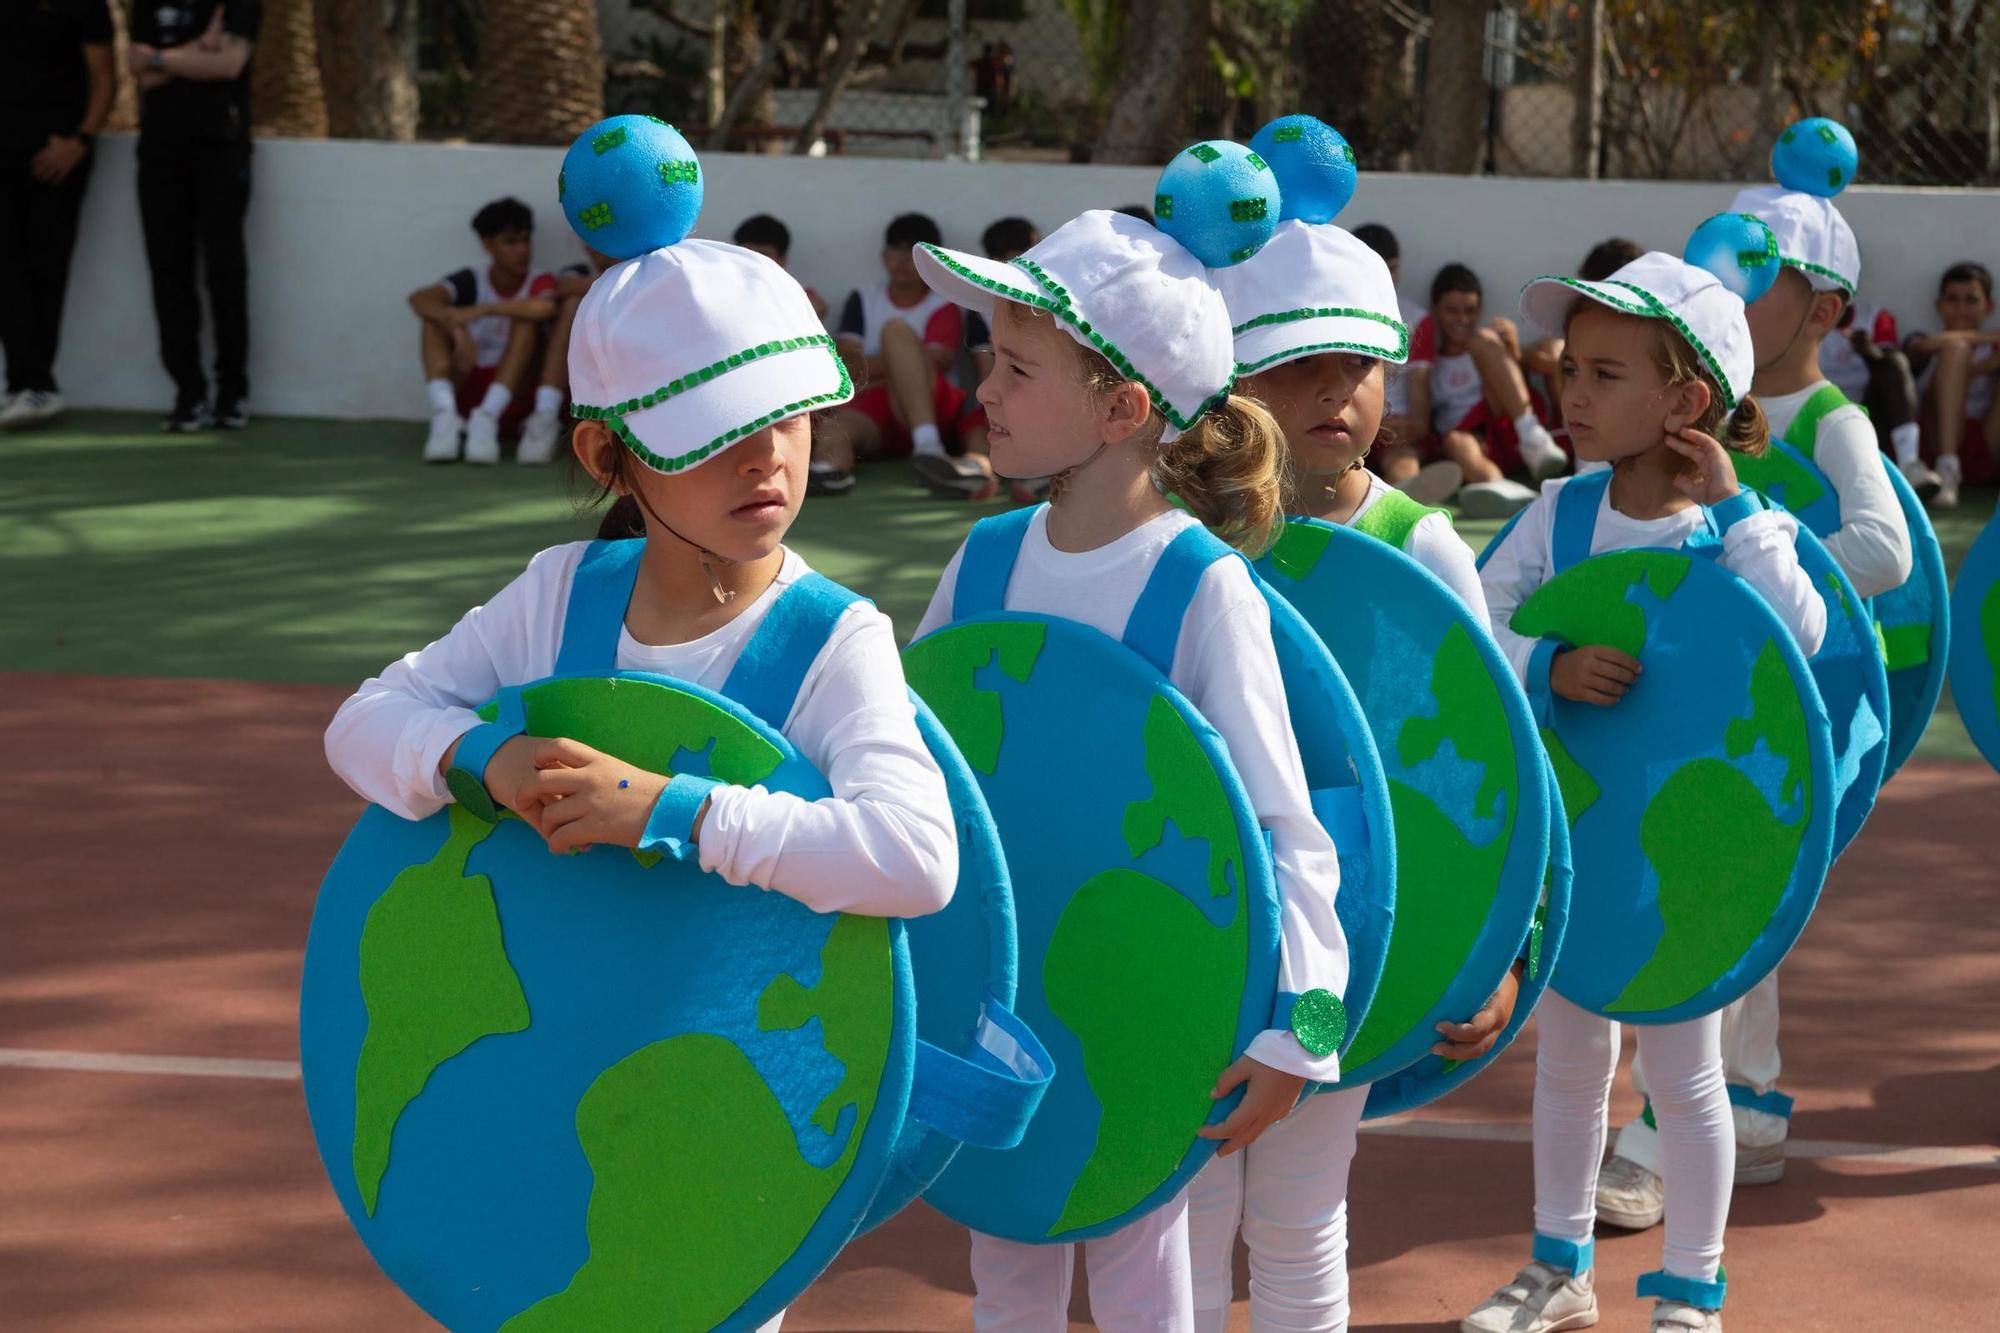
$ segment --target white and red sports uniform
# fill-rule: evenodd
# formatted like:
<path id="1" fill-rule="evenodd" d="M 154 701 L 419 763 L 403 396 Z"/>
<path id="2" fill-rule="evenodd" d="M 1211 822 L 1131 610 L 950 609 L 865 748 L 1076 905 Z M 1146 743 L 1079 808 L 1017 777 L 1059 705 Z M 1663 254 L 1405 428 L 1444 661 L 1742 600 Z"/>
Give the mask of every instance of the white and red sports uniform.
<path id="1" fill-rule="evenodd" d="M 903 323 L 916 332 L 925 347 L 944 347 L 955 356 L 965 340 L 964 311 L 941 294 L 927 289 L 922 299 L 908 306 L 895 302 L 885 282 L 869 289 L 855 289 L 844 305 L 837 328 L 837 339 L 850 344 L 858 342 L 864 356 L 880 356 L 882 327 L 893 321 Z M 955 443 L 963 431 L 985 420 L 980 405 L 941 368 L 933 371 L 933 408 L 938 428 L 947 441 Z M 868 416 L 879 427 L 886 452 L 903 454 L 911 449 L 908 426 L 895 417 L 886 383 L 860 385 L 849 407 Z"/>
<path id="2" fill-rule="evenodd" d="M 1839 387 L 1848 398 L 1857 403 L 1863 401 L 1868 387 L 1870 364 L 1854 349 L 1851 333 L 1857 329 L 1867 330 L 1874 345 L 1884 349 L 1895 349 L 1899 344 L 1897 325 L 1893 314 L 1885 309 L 1855 305 L 1851 309 L 1851 318 L 1825 335 L 1819 349 L 1819 364 L 1822 376 Z"/>
<path id="3" fill-rule="evenodd" d="M 502 292 L 494 286 L 490 267 L 466 267 L 446 275 L 438 284 L 448 292 L 453 309 L 513 300 L 555 296 L 555 277 L 546 271 L 531 273 L 516 290 Z M 504 315 L 486 315 L 471 321 L 465 326 L 475 346 L 477 367 L 490 371 L 497 368 L 505 352 L 513 321 Z"/>
<path id="4" fill-rule="evenodd" d="M 1470 433 L 1480 438 L 1486 454 L 1503 473 L 1511 475 L 1526 469 L 1513 422 L 1489 407 L 1478 369 L 1469 352 L 1439 355 L 1436 322 L 1427 314 L 1418 324 L 1412 337 L 1408 367 L 1426 366 L 1429 372 L 1433 435 L 1419 446 L 1419 451 L 1427 460 L 1439 456 L 1438 443 L 1446 432 L 1456 430 Z M 1530 390 L 1530 401 L 1538 417 L 1546 417 L 1546 408 L 1539 395 Z"/>

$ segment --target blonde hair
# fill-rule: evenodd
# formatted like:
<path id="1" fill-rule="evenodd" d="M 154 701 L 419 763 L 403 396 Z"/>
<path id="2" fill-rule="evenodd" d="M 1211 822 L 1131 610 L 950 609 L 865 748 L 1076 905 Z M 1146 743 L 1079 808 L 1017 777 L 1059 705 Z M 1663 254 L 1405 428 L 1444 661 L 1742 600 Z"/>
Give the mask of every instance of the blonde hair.
<path id="1" fill-rule="evenodd" d="M 1210 406 L 1172 442 L 1162 442 L 1166 423 L 1155 400 L 1140 443 L 1151 442 L 1149 470 L 1153 483 L 1162 493 L 1178 498 L 1200 522 L 1232 546 L 1252 555 L 1260 555 L 1274 542 L 1284 523 L 1283 497 L 1290 456 L 1278 423 L 1259 402 L 1232 392 Z M 1113 391 L 1129 383 L 1105 357 L 1064 334 L 1060 341 L 1073 349 L 1084 389 L 1094 395 Z M 1054 321 L 1047 312 L 1009 302 L 1009 310 L 1020 318 Z M 1051 484 L 1051 497 L 1059 497 L 1066 474 L 1059 474 Z"/>
<path id="2" fill-rule="evenodd" d="M 1645 319 L 1653 328 L 1655 363 L 1669 387 L 1698 380 L 1710 389 L 1710 403 L 1700 417 L 1688 423 L 1692 429 L 1716 438 L 1727 450 L 1753 457 L 1760 457 L 1767 451 L 1770 439 L 1769 426 L 1763 410 L 1753 397 L 1746 395 L 1731 409 L 1724 409 L 1727 396 L 1719 380 L 1687 337 L 1666 319 L 1627 314 L 1627 318 Z M 1584 305 L 1580 300 L 1570 310 L 1570 320 Z"/>

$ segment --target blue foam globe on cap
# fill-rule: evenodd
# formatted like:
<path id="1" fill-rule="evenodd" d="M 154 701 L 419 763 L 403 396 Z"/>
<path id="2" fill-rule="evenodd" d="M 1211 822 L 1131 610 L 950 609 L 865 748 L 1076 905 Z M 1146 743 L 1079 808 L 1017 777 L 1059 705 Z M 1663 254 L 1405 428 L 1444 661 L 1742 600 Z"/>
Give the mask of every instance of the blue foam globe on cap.
<path id="1" fill-rule="evenodd" d="M 704 189 L 699 161 L 686 139 L 669 125 L 651 116 L 627 114 L 604 119 L 581 134 L 566 153 L 558 179 L 558 199 L 573 230 L 591 247 L 620 261 L 682 241 L 693 229 L 703 201 Z"/>
<path id="2" fill-rule="evenodd" d="M 1222 139 L 1197 143 L 1177 154 L 1162 172 L 1157 184 L 1154 209 L 1157 227 L 1175 240 L 1211 269 L 1226 267 L 1251 257 L 1271 238 L 1280 219 L 1282 204 L 1279 184 L 1266 159 L 1243 145 Z"/>
<path id="3" fill-rule="evenodd" d="M 1330 223 L 1350 201 L 1356 187 L 1358 175 L 1354 152 L 1346 139 L 1338 131 L 1312 115 L 1296 114 L 1277 118 L 1258 130 L 1248 146 L 1269 164 L 1282 193 L 1280 220 L 1297 220 L 1309 223 Z"/>
<path id="4" fill-rule="evenodd" d="M 1830 199 L 1851 184 L 1858 166 L 1858 148 L 1850 131 L 1838 122 L 1822 116 L 1798 121 L 1780 133 L 1772 150 L 1771 163 L 1775 180 L 1785 188 Z"/>
<path id="5" fill-rule="evenodd" d="M 1782 266 L 1775 235 L 1765 221 L 1750 213 L 1726 212 L 1712 216 L 1697 227 L 1689 237 L 1681 257 L 1688 263 L 1711 273 L 1748 305 L 1760 298 L 1773 284 Z"/>

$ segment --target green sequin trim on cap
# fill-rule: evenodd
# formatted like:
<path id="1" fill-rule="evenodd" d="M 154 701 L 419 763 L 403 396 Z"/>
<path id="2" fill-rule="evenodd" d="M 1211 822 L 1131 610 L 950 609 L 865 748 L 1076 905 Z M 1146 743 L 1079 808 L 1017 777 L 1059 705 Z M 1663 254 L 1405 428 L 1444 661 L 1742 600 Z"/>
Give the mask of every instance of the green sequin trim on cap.
<path id="1" fill-rule="evenodd" d="M 767 341 L 692 372 L 649 393 L 608 406 L 572 404 L 572 413 L 577 419 L 602 421 L 646 466 L 668 475 L 683 471 L 742 438 L 798 414 L 851 398 L 854 388 L 846 365 L 834 350 L 834 340 L 826 334 Z M 623 420 L 624 415 L 654 407 L 746 364 L 779 354 L 824 348 L 838 369 L 838 383 L 835 390 L 784 404 L 751 421 L 728 430 L 695 449 L 671 458 L 655 453 L 636 437 Z"/>
<path id="2" fill-rule="evenodd" d="M 1410 337 L 1408 327 L 1400 320 L 1369 309 L 1349 307 L 1311 307 L 1260 315 L 1235 326 L 1232 330 L 1232 336 L 1239 336 L 1255 328 L 1319 318 L 1356 318 L 1374 321 L 1392 329 L 1397 337 L 1397 345 L 1393 354 L 1398 360 L 1407 357 Z"/>
<path id="3" fill-rule="evenodd" d="M 1714 355 L 1681 318 L 1666 309 L 1653 294 L 1634 284 L 1611 279 L 1594 283 L 1559 275 L 1547 275 L 1530 281 L 1528 286 L 1544 281 L 1561 283 L 1625 313 L 1647 318 L 1663 319 L 1673 325 L 1696 351 L 1714 378 L 1724 400 L 1725 410 L 1733 412 L 1737 404 L 1737 397 Z M 1603 290 L 1607 285 L 1627 289 L 1638 298 L 1637 302 L 1621 300 L 1614 294 Z"/>
<path id="4" fill-rule="evenodd" d="M 1855 289 L 1853 282 L 1845 276 L 1831 268 L 1808 261 L 1781 255 L 1780 262 L 1784 265 L 1819 275 L 1837 283 L 1850 299 L 1854 296 Z"/>
<path id="5" fill-rule="evenodd" d="M 1300 995 L 1292 1011 L 1290 1022 L 1292 1032 L 1306 1051 L 1314 1056 L 1323 1057 L 1335 1053 L 1346 1036 L 1348 1025 L 1347 1016 L 1343 1002 L 1328 990 L 1315 988 Z"/>

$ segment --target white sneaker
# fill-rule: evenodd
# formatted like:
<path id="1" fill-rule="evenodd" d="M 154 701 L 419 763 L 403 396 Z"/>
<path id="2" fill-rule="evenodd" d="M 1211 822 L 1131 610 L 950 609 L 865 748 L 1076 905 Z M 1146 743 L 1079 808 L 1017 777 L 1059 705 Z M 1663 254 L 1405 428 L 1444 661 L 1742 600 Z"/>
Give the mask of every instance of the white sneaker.
<path id="1" fill-rule="evenodd" d="M 1458 493 L 1463 483 L 1463 469 L 1457 464 L 1444 459 L 1423 466 L 1418 473 L 1398 484 L 1397 488 L 1421 504 L 1434 507 L 1445 503 Z"/>
<path id="2" fill-rule="evenodd" d="M 1555 1333 L 1592 1327 L 1599 1321 L 1592 1270 L 1575 1275 L 1533 1260 L 1518 1272 L 1513 1281 L 1501 1288 L 1460 1322 L 1461 1333 Z"/>
<path id="3" fill-rule="evenodd" d="M 516 463 L 524 465 L 546 465 L 554 459 L 561 436 L 562 422 L 556 413 L 538 411 L 531 414 L 524 423 L 516 455 Z"/>
<path id="4" fill-rule="evenodd" d="M 1719 1311 L 1706 1309 L 1663 1298 L 1656 1301 L 1650 1324 L 1651 1333 L 1722 1333 L 1723 1327 Z"/>
<path id="5" fill-rule="evenodd" d="M 464 447 L 464 461 L 478 465 L 495 465 L 500 461 L 499 420 L 490 413 L 476 409 L 466 420 Z"/>
<path id="6" fill-rule="evenodd" d="M 1927 502 L 1937 494 L 1941 484 L 1939 474 L 1918 458 L 1914 458 L 1900 465 L 1899 469 L 1921 502 Z"/>
<path id="7" fill-rule="evenodd" d="M 64 399 L 54 391 L 31 389 L 10 395 L 0 407 L 0 429 L 22 428 L 48 421 L 60 415 L 65 409 Z"/>
<path id="8" fill-rule="evenodd" d="M 1560 475 L 1569 467 L 1570 459 L 1546 429 L 1538 425 L 1533 431 L 1519 436 L 1518 443 L 1520 452 L 1528 467 L 1532 479 L 1538 482 Z"/>
<path id="9" fill-rule="evenodd" d="M 1754 1186 L 1775 1183 L 1782 1179 L 1785 1167 L 1784 1140 L 1766 1145 L 1747 1145 L 1739 1142 L 1737 1149 L 1734 1182 L 1736 1186 Z"/>
<path id="10" fill-rule="evenodd" d="M 1959 504 L 1959 491 L 1962 478 L 1960 461 L 1956 455 L 1945 455 L 1938 460 L 1936 472 L 1940 483 L 1930 502 L 1932 507 L 1940 509 L 1953 509 Z"/>
<path id="11" fill-rule="evenodd" d="M 447 409 L 433 415 L 422 456 L 426 463 L 447 463 L 457 461 L 460 455 L 461 434 L 466 424 L 455 410 Z"/>
<path id="12" fill-rule="evenodd" d="M 1457 494 L 1465 516 L 1472 519 L 1506 519 L 1532 503 L 1538 492 L 1506 478 L 1493 481 L 1466 485 Z"/>
<path id="13" fill-rule="evenodd" d="M 1600 1222 L 1634 1231 L 1645 1230 L 1661 1223 L 1664 1213 L 1664 1189 L 1662 1177 L 1628 1158 L 1614 1154 L 1605 1161 L 1599 1172 L 1596 1189 L 1597 1218 Z"/>

